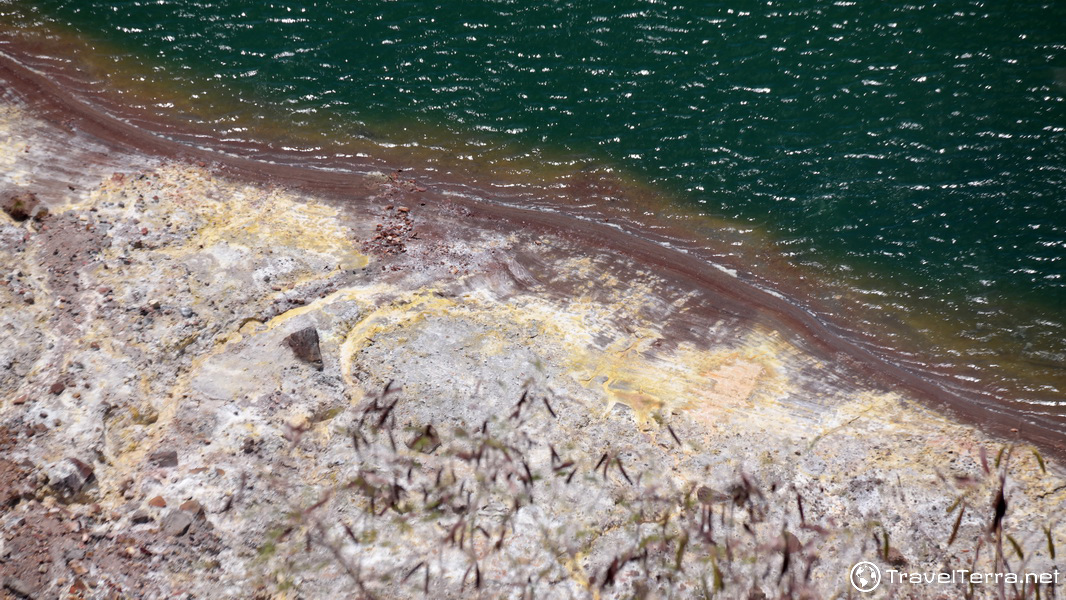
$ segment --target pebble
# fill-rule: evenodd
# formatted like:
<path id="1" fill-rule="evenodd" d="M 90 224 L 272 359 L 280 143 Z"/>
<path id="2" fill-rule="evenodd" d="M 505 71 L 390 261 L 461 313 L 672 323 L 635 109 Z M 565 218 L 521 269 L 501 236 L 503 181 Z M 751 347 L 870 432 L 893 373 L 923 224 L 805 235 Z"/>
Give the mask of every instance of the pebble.
<path id="1" fill-rule="evenodd" d="M 79 459 L 72 457 L 68 457 L 53 466 L 48 475 L 51 487 L 63 496 L 74 496 L 90 484 L 94 478 L 94 472 L 92 467 Z"/>
<path id="2" fill-rule="evenodd" d="M 165 468 L 178 467 L 178 457 L 176 451 L 171 450 L 169 451 L 158 451 L 153 453 L 149 456 L 149 460 L 158 467 Z"/>
<path id="3" fill-rule="evenodd" d="M 131 517 L 131 521 L 135 524 L 141 524 L 150 522 L 152 519 L 150 515 L 146 511 L 142 510 L 137 510 Z"/>
<path id="4" fill-rule="evenodd" d="M 310 364 L 319 371 L 323 371 L 323 365 L 317 330 L 313 327 L 308 327 L 292 334 L 285 338 L 284 343 L 290 347 L 296 357 Z"/>
<path id="5" fill-rule="evenodd" d="M 187 512 L 180 510 L 171 510 L 163 519 L 161 523 L 161 529 L 165 534 L 176 537 L 180 537 L 186 533 L 193 522 L 193 517 Z"/>

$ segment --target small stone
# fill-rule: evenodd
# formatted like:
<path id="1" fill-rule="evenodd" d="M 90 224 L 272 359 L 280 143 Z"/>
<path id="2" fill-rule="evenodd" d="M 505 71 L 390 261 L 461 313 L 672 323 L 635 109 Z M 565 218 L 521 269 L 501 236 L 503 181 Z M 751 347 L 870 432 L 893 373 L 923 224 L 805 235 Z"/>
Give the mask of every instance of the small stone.
<path id="1" fill-rule="evenodd" d="M 784 534 L 784 542 L 789 552 L 794 554 L 800 552 L 802 549 L 802 544 L 796 536 L 790 532 L 785 531 Z"/>
<path id="2" fill-rule="evenodd" d="M 186 307 L 181 307 L 179 311 L 183 318 L 190 318 L 195 315 L 194 311 L 190 308 Z"/>
<path id="3" fill-rule="evenodd" d="M 284 343 L 290 347 L 297 358 L 310 364 L 318 370 L 323 370 L 323 365 L 317 330 L 313 327 L 308 327 L 292 334 L 285 338 Z"/>
<path id="4" fill-rule="evenodd" d="M 167 505 L 165 499 L 160 496 L 156 496 L 148 501 L 148 505 L 153 507 L 160 508 L 165 508 Z"/>
<path id="5" fill-rule="evenodd" d="M 3 588 L 9 591 L 18 598 L 34 598 L 35 596 L 27 585 L 20 580 L 12 577 L 6 577 L 3 582 Z"/>
<path id="6" fill-rule="evenodd" d="M 93 468 L 77 458 L 70 457 L 61 461 L 52 467 L 49 472 L 49 481 L 52 488 L 63 498 L 69 499 L 76 495 L 90 485 L 95 478 Z"/>
<path id="7" fill-rule="evenodd" d="M 887 562 L 893 566 L 898 567 L 906 566 L 908 561 L 902 553 L 896 547 L 890 547 L 886 558 Z"/>
<path id="8" fill-rule="evenodd" d="M 697 498 L 701 503 L 707 505 L 715 503 L 715 491 L 707 486 L 700 486 L 697 490 Z"/>
<path id="9" fill-rule="evenodd" d="M 32 216 L 40 203 L 35 194 L 31 192 L 18 194 L 9 194 L 0 204 L 0 208 L 16 221 L 24 221 Z"/>
<path id="10" fill-rule="evenodd" d="M 13 403 L 16 405 L 21 405 L 26 403 L 28 399 L 27 395 L 22 395 L 14 400 Z"/>
<path id="11" fill-rule="evenodd" d="M 176 451 L 170 450 L 172 451 L 158 451 L 149 455 L 149 460 L 155 465 L 162 468 L 170 468 L 178 466 L 178 457 Z"/>
<path id="12" fill-rule="evenodd" d="M 397 209 L 397 212 L 402 213 L 408 213 L 410 209 L 407 207 L 402 206 Z"/>
<path id="13" fill-rule="evenodd" d="M 62 393 L 66 388 L 65 383 L 61 381 L 57 381 L 50 386 L 49 391 L 54 395 L 58 395 Z"/>
<path id="14" fill-rule="evenodd" d="M 74 560 L 69 562 L 70 569 L 76 574 L 74 575 L 83 576 L 88 573 L 88 569 L 80 562 L 82 561 Z"/>
<path id="15" fill-rule="evenodd" d="M 137 510 L 131 517 L 131 521 L 135 524 L 142 524 L 150 522 L 152 519 L 150 515 L 146 511 L 142 510 Z"/>
<path id="16" fill-rule="evenodd" d="M 161 523 L 161 529 L 165 534 L 176 537 L 180 537 L 186 533 L 193 522 L 193 516 L 187 512 L 180 510 L 171 510 L 163 519 Z"/>

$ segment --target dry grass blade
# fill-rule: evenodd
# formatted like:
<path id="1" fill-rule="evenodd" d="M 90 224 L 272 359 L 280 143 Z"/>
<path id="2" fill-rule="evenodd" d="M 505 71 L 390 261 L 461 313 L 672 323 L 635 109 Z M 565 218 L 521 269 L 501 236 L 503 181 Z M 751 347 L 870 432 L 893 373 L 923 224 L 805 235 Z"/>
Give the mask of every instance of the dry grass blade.
<path id="1" fill-rule="evenodd" d="M 667 430 L 671 435 L 675 442 L 679 447 L 682 446 L 682 442 L 670 424 L 666 424 Z"/>
<path id="2" fill-rule="evenodd" d="M 996 532 L 1001 531 L 1003 519 L 1006 513 L 1008 506 L 1005 498 L 1003 481 L 1000 486 L 997 493 L 994 505 L 994 511 L 992 523 L 990 528 L 990 532 Z"/>
<path id="3" fill-rule="evenodd" d="M 965 511 L 965 505 L 959 511 L 959 513 L 955 521 L 950 535 L 947 543 L 950 547 L 955 540 L 959 531 L 961 524 Z"/>
<path id="4" fill-rule="evenodd" d="M 1024 560 L 1025 556 L 1021 546 L 1015 538 L 1011 535 L 1007 534 L 1008 543 L 1009 542 L 1013 548 L 1019 559 Z"/>
<path id="5" fill-rule="evenodd" d="M 1042 456 L 1039 451 L 1035 448 L 1032 449 L 1033 454 L 1037 460 L 1042 472 L 1046 474 L 1047 470 L 1045 462 Z"/>
<path id="6" fill-rule="evenodd" d="M 553 418 L 557 418 L 556 413 L 546 397 L 542 397 L 542 401 L 550 414 Z"/>

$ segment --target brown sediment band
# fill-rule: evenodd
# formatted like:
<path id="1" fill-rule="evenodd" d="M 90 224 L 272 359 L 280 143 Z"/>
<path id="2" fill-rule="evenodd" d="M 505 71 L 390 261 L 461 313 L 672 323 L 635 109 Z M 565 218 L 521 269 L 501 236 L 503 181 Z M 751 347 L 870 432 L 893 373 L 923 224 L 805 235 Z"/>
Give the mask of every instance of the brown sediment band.
<path id="1" fill-rule="evenodd" d="M 1066 456 L 1062 418 L 1036 419 L 996 408 L 993 397 L 978 390 L 959 392 L 946 389 L 935 380 L 905 369 L 841 336 L 809 311 L 750 283 L 727 274 L 697 256 L 669 248 L 635 234 L 624 232 L 608 225 L 557 213 L 519 208 L 459 195 L 446 194 L 431 188 L 421 194 L 429 210 L 445 205 L 462 207 L 472 227 L 504 232 L 517 229 L 554 235 L 600 250 L 607 250 L 654 271 L 663 278 L 713 299 L 704 309 L 711 315 L 728 314 L 770 327 L 815 356 L 871 384 L 907 392 L 993 434 L 1030 441 L 1060 456 Z M 137 152 L 156 157 L 204 163 L 232 178 L 255 183 L 273 183 L 313 193 L 355 210 L 370 208 L 365 200 L 372 187 L 364 177 L 350 173 L 304 168 L 290 164 L 271 164 L 172 141 L 114 117 L 78 99 L 53 80 L 26 67 L 10 55 L 0 51 L 0 79 L 41 118 L 61 126 L 74 128 L 117 150 Z M 665 334 L 682 340 L 694 334 L 666 325 Z M 383 168 L 371 161 L 352 168 Z"/>

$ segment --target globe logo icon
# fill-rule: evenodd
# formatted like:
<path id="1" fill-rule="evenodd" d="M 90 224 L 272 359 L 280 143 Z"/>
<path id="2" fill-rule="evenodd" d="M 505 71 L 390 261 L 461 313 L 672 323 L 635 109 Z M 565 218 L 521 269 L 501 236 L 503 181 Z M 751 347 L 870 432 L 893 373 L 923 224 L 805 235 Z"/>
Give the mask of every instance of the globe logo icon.
<path id="1" fill-rule="evenodd" d="M 868 561 L 863 561 L 854 565 L 851 571 L 850 578 L 853 587 L 859 591 L 865 593 L 871 592 L 877 588 L 881 582 L 881 573 L 879 567 Z"/>

